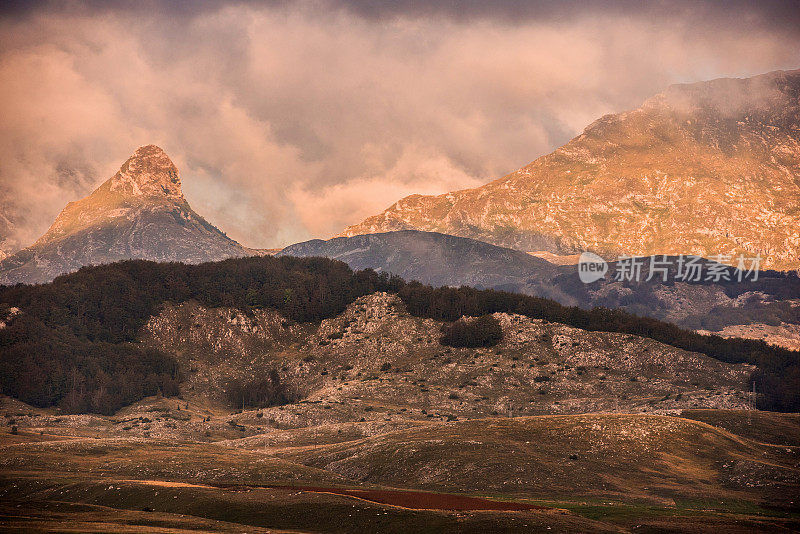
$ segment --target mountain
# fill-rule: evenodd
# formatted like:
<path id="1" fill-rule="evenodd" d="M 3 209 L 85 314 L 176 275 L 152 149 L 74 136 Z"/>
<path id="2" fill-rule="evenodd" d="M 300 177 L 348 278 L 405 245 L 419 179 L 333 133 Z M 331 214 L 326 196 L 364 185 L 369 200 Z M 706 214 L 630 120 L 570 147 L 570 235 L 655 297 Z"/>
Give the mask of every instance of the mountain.
<path id="1" fill-rule="evenodd" d="M 65 207 L 47 232 L 32 245 L 0 261 L 0 284 L 47 282 L 62 273 L 73 271 L 85 265 L 107 263 L 125 259 L 143 259 L 197 263 L 247 255 L 248 251 L 193 211 L 183 195 L 178 169 L 162 149 L 154 145 L 142 146 L 125 162 L 117 173 L 88 196 Z"/>
<path id="2" fill-rule="evenodd" d="M 327 241 L 313 240 L 288 246 L 276 255 L 304 257 L 322 256 L 343 261 L 355 270 L 370 268 L 380 272 L 387 272 L 409 280 L 416 280 L 436 286 L 453 286 L 468 285 L 480 288 L 504 288 L 532 294 L 560 297 L 560 293 L 553 294 L 548 290 L 551 286 L 543 284 L 561 271 L 559 267 L 541 259 L 522 252 L 485 243 L 477 240 L 438 233 L 409 230 L 336 238 Z"/>
<path id="3" fill-rule="evenodd" d="M 689 254 L 713 257 L 719 254 L 759 254 L 766 259 L 763 265 L 774 268 L 800 268 L 800 70 L 780 71 L 745 79 L 723 79 L 671 87 L 632 111 L 603 117 L 588 126 L 583 133 L 559 149 L 506 176 L 480 187 L 434 196 L 411 195 L 399 201 L 383 212 L 345 230 L 343 236 L 411 229 L 440 232 L 477 239 L 525 251 L 545 251 L 568 254 L 590 249 L 612 259 L 618 255 Z"/>

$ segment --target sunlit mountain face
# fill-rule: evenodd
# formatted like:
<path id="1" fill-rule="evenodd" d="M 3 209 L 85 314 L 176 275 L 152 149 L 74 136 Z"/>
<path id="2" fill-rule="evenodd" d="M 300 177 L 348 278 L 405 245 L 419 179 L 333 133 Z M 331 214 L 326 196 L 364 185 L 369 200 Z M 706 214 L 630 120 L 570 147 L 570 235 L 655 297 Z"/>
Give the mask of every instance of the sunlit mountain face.
<path id="1" fill-rule="evenodd" d="M 16 2 L 0 11 L 0 117 L 0 212 L 14 224 L 0 231 L 0 247 L 13 253 L 43 235 L 66 203 L 85 197 L 113 174 L 136 147 L 153 143 L 163 148 L 182 172 L 184 194 L 194 210 L 244 246 L 279 249 L 300 241 L 335 236 L 411 194 L 435 195 L 486 185 L 563 146 L 601 116 L 632 110 L 672 85 L 724 78 L 743 78 L 800 67 L 800 19 L 786 2 L 724 3 L 549 2 L 510 0 L 495 2 L 360 2 L 336 0 L 261 3 L 232 1 L 178 3 L 153 0 L 142 5 L 131 2 Z M 622 176 L 645 209 L 663 209 L 647 197 L 663 177 L 649 172 L 647 160 L 629 161 L 631 176 Z M 529 244 L 548 249 L 559 248 L 553 237 L 603 244 L 599 236 L 574 234 L 564 224 Z M 542 200 L 556 212 L 572 210 L 567 193 L 583 194 L 580 183 L 565 191 L 556 182 L 553 201 Z M 500 233 L 502 219 L 478 230 Z M 736 239 L 750 240 L 736 228 L 726 228 Z M 575 170 L 588 163 L 571 155 Z M 622 232 L 636 226 L 617 220 Z M 578 197 L 574 211 L 588 207 Z M 610 231 L 610 241 L 628 238 Z M 659 160 L 662 172 L 674 171 Z"/>
<path id="2" fill-rule="evenodd" d="M 618 255 L 687 254 L 714 256 L 760 255 L 771 268 L 792 269 L 800 265 L 800 71 L 781 71 L 746 79 L 724 79 L 670 87 L 635 110 L 598 119 L 567 144 L 515 172 L 481 187 L 435 196 L 414 195 L 401 200 L 382 213 L 346 229 L 345 236 L 407 228 L 434 231 L 470 237 L 526 251 L 544 250 L 568 255 L 591 249 L 612 258 Z"/>
<path id="3" fill-rule="evenodd" d="M 57 275 L 73 271 L 85 265 L 94 265 L 128 259 L 141 259 L 195 263 L 245 255 L 245 249 L 193 211 L 183 195 L 178 169 L 162 149 L 153 145 L 139 147 L 118 172 L 85 198 L 68 204 L 45 234 L 32 245 L 0 262 L 0 283 L 39 283 L 51 280 Z"/>

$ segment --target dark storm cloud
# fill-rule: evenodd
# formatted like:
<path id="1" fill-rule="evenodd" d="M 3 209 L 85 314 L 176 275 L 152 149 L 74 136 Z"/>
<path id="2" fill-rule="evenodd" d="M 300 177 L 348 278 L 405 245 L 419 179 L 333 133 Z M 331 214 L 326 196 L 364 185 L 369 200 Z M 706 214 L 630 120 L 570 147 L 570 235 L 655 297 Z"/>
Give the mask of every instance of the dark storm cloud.
<path id="1" fill-rule="evenodd" d="M 645 16 L 651 18 L 661 18 L 677 16 L 694 16 L 698 25 L 708 22 L 708 17 L 721 21 L 735 22 L 745 13 L 754 17 L 761 23 L 797 32 L 800 21 L 800 2 L 792 0 L 774 0 L 752 1 L 740 0 L 718 1 L 681 0 L 644 2 L 640 0 L 562 0 L 557 2 L 544 0 L 434 0 L 430 1 L 408 0 L 330 0 L 331 4 L 374 20 L 383 20 L 399 17 L 421 17 L 440 16 L 456 20 L 497 19 L 512 23 L 567 21 L 579 17 L 599 14 L 621 16 Z"/>
<path id="2" fill-rule="evenodd" d="M 442 17 L 453 20 L 470 21 L 477 19 L 495 19 L 510 23 L 567 21 L 580 17 L 598 14 L 655 18 L 690 17 L 699 25 L 706 23 L 711 19 L 718 22 L 739 23 L 744 13 L 751 23 L 756 22 L 776 29 L 781 28 L 794 33 L 800 32 L 800 0 L 730 0 L 722 1 L 680 0 L 643 2 L 639 0 L 491 0 L 317 0 L 313 3 L 315 10 L 326 11 L 341 9 L 371 20 L 389 20 L 401 17 Z M 158 0 L 86 0 L 79 2 L 72 0 L 8 0 L 0 5 L 0 14 L 11 16 L 18 16 L 44 10 L 57 11 L 117 11 L 158 12 L 180 18 L 191 17 L 230 6 L 265 7 L 272 8 L 292 6 L 293 2 L 286 0 L 204 0 L 182 1 Z"/>
<path id="3" fill-rule="evenodd" d="M 181 169 L 188 201 L 233 237 L 253 246 L 276 246 L 313 236 L 325 237 L 380 210 L 407 193 L 434 193 L 474 186 L 516 169 L 568 140 L 599 115 L 629 109 L 670 84 L 727 76 L 748 76 L 771 70 L 799 67 L 800 41 L 797 3 L 581 2 L 380 2 L 324 0 L 297 2 L 47 2 L 4 4 L 0 24 L 0 176 L 0 216 L 16 214 L 13 238 L 25 244 L 43 232 L 66 201 L 81 197 L 113 172 L 139 144 L 161 144 Z"/>

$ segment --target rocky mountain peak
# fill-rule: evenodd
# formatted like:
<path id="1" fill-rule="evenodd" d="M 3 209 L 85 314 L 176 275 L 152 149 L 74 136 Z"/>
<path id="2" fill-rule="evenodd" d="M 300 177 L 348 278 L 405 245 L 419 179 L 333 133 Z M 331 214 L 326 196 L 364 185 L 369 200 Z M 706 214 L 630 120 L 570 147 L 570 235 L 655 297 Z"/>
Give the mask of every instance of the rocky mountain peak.
<path id="1" fill-rule="evenodd" d="M 183 195 L 178 169 L 162 149 L 154 145 L 139 147 L 113 176 L 84 198 L 68 203 L 45 234 L 32 245 L 0 261 L 0 284 L 48 282 L 58 275 L 76 270 L 84 265 L 108 263 L 128 259 L 198 263 L 245 255 L 248 251 L 193 211 Z"/>
<path id="2" fill-rule="evenodd" d="M 180 176 L 177 168 L 164 151 L 156 145 L 148 145 L 138 148 L 132 155 L 121 167 L 118 173 L 109 180 L 109 185 L 112 192 L 121 193 L 127 196 L 164 196 L 175 199 L 183 198 Z"/>

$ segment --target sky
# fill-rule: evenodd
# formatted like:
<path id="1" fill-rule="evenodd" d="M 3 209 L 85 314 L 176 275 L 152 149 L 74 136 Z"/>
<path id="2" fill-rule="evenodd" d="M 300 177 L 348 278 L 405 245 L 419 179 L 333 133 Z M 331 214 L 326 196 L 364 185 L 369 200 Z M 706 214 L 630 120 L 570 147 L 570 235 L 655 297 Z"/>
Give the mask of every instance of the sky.
<path id="1" fill-rule="evenodd" d="M 5 2 L 0 10 L 0 243 L 26 247 L 45 232 L 65 203 L 85 196 L 114 173 L 139 145 L 158 144 L 180 168 L 185 196 L 195 210 L 245 246 L 273 248 L 312 238 L 328 238 L 412 193 L 437 194 L 480 185 L 509 173 L 560 146 L 602 115 L 632 109 L 671 84 L 800 68 L 800 2 L 651 2 L 431 1 L 314 0 L 294 2 L 101 2 Z"/>

